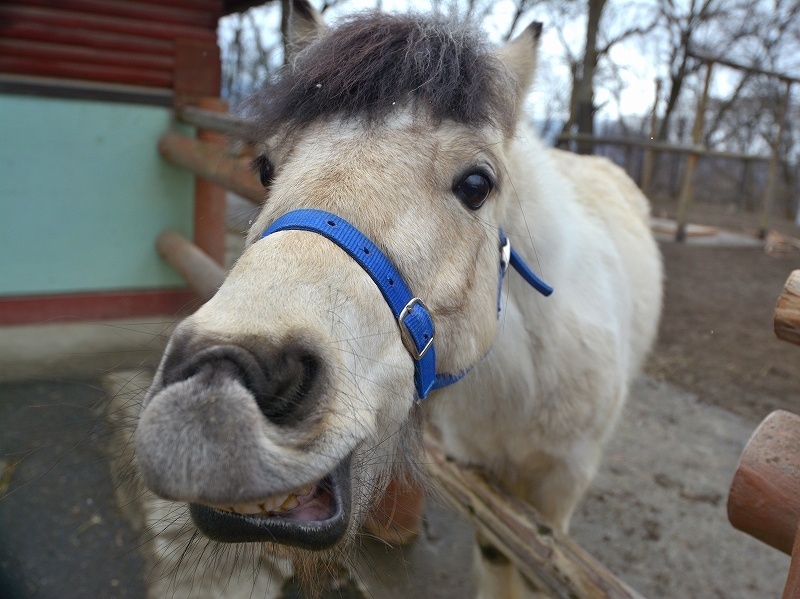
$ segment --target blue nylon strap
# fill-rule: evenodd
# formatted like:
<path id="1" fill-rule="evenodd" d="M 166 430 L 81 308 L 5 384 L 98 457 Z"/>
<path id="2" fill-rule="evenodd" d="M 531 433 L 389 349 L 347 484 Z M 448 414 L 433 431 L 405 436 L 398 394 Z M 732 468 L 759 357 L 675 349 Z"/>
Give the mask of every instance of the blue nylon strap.
<path id="1" fill-rule="evenodd" d="M 281 216 L 262 234 L 261 239 L 278 231 L 299 230 L 320 234 L 336 244 L 360 265 L 375 282 L 398 323 L 404 344 L 414 360 L 415 366 L 415 388 L 420 401 L 426 399 L 430 391 L 442 388 L 455 383 L 466 375 L 472 367 L 457 374 L 436 374 L 435 334 L 433 321 L 423 302 L 412 294 L 399 273 L 379 248 L 367 237 L 347 221 L 331 213 L 314 209 L 299 209 Z M 554 291 L 532 271 L 510 245 L 501 228 L 500 233 L 501 256 L 498 289 L 498 319 L 503 279 L 509 265 L 513 266 L 531 286 L 547 297 Z"/>
<path id="2" fill-rule="evenodd" d="M 542 280 L 524 261 L 519 255 L 513 247 L 509 244 L 506 236 L 501 228 L 499 232 L 500 236 L 501 250 L 508 245 L 510 252 L 510 257 L 508 265 L 504 262 L 504 258 L 501 257 L 501 268 L 500 285 L 509 264 L 520 274 L 527 283 L 546 297 L 553 293 L 553 288 Z M 498 313 L 500 309 L 500 292 L 498 292 Z"/>
<path id="3" fill-rule="evenodd" d="M 411 293 L 401 276 L 380 249 L 366 236 L 342 218 L 324 211 L 309 209 L 302 209 L 287 213 L 275 221 L 263 234 L 262 238 L 279 231 L 292 230 L 302 230 L 320 234 L 336 244 L 355 260 L 369 275 L 378 287 L 401 328 L 406 330 L 416 352 L 409 350 L 415 361 L 415 385 L 419 399 L 425 399 L 437 383 L 435 348 L 433 344 L 434 326 L 432 319 L 424 304 Z M 459 375 L 442 375 L 448 379 Z"/>

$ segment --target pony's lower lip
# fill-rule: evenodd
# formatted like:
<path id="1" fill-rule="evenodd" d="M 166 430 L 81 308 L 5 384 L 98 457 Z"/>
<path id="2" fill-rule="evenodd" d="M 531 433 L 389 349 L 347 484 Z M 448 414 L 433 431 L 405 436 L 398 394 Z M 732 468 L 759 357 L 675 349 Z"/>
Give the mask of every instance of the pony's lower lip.
<path id="1" fill-rule="evenodd" d="M 348 456 L 328 475 L 318 483 L 319 493 L 324 495 L 326 517 L 310 520 L 308 512 L 294 514 L 295 510 L 275 515 L 250 515 L 225 511 L 203 504 L 189 503 L 191 517 L 198 529 L 206 536 L 215 541 L 232 543 L 253 542 L 271 542 L 314 550 L 326 549 L 340 541 L 348 529 L 351 511 L 351 494 L 350 469 L 352 456 Z"/>

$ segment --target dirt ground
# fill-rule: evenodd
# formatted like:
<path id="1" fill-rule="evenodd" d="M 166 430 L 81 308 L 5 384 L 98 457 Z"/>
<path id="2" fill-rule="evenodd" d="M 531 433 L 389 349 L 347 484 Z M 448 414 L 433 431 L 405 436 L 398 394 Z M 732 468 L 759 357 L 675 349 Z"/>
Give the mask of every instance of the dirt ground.
<path id="1" fill-rule="evenodd" d="M 771 411 L 779 408 L 800 412 L 800 348 L 777 339 L 773 332 L 773 310 L 786 279 L 792 270 L 800 268 L 800 251 L 793 251 L 781 257 L 768 256 L 761 249 L 701 247 L 670 243 L 661 243 L 666 275 L 664 306 L 657 345 L 646 368 L 648 374 L 697 394 L 703 401 L 729 410 L 755 422 L 759 421 Z M 702 204 L 692 207 L 691 222 L 755 233 L 758 225 L 757 215 L 732 212 L 719 207 Z M 800 227 L 782 220 L 773 225 L 784 234 L 800 238 Z M 673 216 L 674 204 L 654 207 L 654 213 Z"/>

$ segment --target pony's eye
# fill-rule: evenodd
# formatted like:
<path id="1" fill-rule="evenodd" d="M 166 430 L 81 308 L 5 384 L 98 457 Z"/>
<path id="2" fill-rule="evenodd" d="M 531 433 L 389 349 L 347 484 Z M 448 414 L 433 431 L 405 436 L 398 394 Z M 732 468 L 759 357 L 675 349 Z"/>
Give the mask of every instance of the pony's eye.
<path id="1" fill-rule="evenodd" d="M 252 163 L 253 169 L 257 171 L 261 184 L 267 189 L 270 185 L 274 176 L 274 169 L 272 164 L 266 156 L 262 154 L 255 158 Z"/>
<path id="2" fill-rule="evenodd" d="M 493 188 L 493 184 L 489 177 L 480 172 L 472 172 L 463 177 L 454 184 L 453 189 L 453 193 L 460 198 L 463 203 L 469 208 L 473 210 L 477 210 L 481 207 Z"/>

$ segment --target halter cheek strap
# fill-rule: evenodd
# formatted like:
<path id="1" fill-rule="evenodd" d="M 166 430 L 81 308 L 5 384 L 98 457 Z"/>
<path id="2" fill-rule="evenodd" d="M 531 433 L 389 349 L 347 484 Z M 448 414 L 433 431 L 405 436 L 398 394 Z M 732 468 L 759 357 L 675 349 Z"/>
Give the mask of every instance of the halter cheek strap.
<path id="1" fill-rule="evenodd" d="M 402 341 L 414 360 L 415 366 L 415 386 L 419 400 L 424 400 L 431 391 L 455 383 L 468 373 L 471 368 L 457 374 L 436 374 L 435 330 L 431 315 L 422 300 L 411 293 L 401 276 L 381 250 L 367 237 L 344 219 L 324 211 L 312 209 L 301 209 L 287 213 L 279 218 L 262 234 L 262 238 L 279 231 L 300 230 L 320 234 L 339 246 L 364 269 L 376 284 L 398 323 Z M 500 286 L 509 263 L 519 270 L 520 263 L 524 268 L 523 277 L 538 290 L 545 295 L 552 293 L 552 288 L 548 286 L 532 272 L 516 254 L 501 230 L 502 251 L 500 273 Z M 498 312 L 500 291 L 498 289 Z M 503 260 L 507 253 L 509 259 Z"/>

